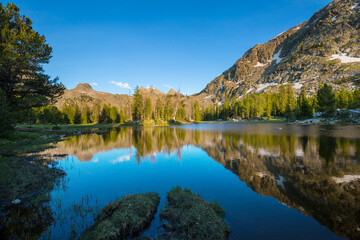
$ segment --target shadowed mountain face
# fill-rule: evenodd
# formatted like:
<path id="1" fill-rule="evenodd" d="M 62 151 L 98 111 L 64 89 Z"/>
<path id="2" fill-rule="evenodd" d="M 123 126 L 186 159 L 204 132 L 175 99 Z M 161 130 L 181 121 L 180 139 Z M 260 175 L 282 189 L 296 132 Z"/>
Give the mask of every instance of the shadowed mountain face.
<path id="1" fill-rule="evenodd" d="M 273 91 L 281 84 L 292 83 L 297 91 L 306 83 L 308 93 L 314 93 L 320 83 L 326 83 L 331 84 L 336 88 L 343 86 L 349 90 L 359 85 L 360 73 L 360 9 L 359 0 L 336 0 L 315 13 L 310 20 L 292 28 L 264 44 L 259 44 L 252 48 L 229 69 L 209 83 L 200 94 L 205 98 L 209 98 L 216 102 L 223 101 L 226 95 L 239 97 L 245 94 L 266 91 Z"/>
<path id="2" fill-rule="evenodd" d="M 360 133 L 358 127 L 326 127 L 310 126 L 310 127 L 267 124 L 225 124 L 217 126 L 219 130 L 207 129 L 206 125 L 195 126 L 201 129 L 171 128 L 121 128 L 104 135 L 91 135 L 75 136 L 57 144 L 56 148 L 48 150 L 47 154 L 69 154 L 77 157 L 79 161 L 92 161 L 94 154 L 107 151 L 126 148 L 135 149 L 131 154 L 135 155 L 139 165 L 144 160 L 156 161 L 155 155 L 160 152 L 167 153 L 177 153 L 177 157 L 181 160 L 181 154 L 183 146 L 190 145 L 200 147 L 213 159 L 234 173 L 254 191 L 264 196 L 271 196 L 286 205 L 312 217 L 338 235 L 352 239 L 359 239 L 360 235 L 359 227 L 360 219 L 360 175 L 356 175 L 360 172 Z"/>

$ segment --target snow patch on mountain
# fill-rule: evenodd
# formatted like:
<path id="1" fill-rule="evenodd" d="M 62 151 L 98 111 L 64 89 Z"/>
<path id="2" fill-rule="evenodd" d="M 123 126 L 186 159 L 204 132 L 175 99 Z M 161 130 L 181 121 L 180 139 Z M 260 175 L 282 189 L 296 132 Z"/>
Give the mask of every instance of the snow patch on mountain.
<path id="1" fill-rule="evenodd" d="M 256 91 L 258 93 L 262 91 L 266 88 L 272 85 L 278 85 L 277 83 L 273 82 L 269 83 L 259 84 Z"/>
<path id="2" fill-rule="evenodd" d="M 339 59 L 341 62 L 342 63 L 347 63 L 360 62 L 360 58 L 346 56 L 348 55 L 344 53 L 342 54 L 333 54 L 330 59 L 331 60 Z"/>
<path id="3" fill-rule="evenodd" d="M 278 49 L 280 50 L 275 54 L 274 55 L 272 61 L 275 61 L 275 64 L 277 64 L 281 62 L 283 58 L 280 58 L 280 56 L 282 49 Z"/>
<path id="4" fill-rule="evenodd" d="M 351 9 L 357 8 L 359 6 L 360 2 L 351 7 Z"/>
<path id="5" fill-rule="evenodd" d="M 258 64 L 253 67 L 263 67 L 267 65 L 259 62 L 256 63 Z"/>

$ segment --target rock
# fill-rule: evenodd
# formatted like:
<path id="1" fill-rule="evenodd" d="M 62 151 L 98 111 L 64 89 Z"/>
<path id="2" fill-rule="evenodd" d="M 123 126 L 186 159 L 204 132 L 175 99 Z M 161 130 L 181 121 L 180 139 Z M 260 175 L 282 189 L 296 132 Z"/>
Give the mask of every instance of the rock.
<path id="1" fill-rule="evenodd" d="M 16 199 L 12 201 L 13 202 L 11 203 L 16 205 L 21 203 L 21 200 L 20 199 Z"/>
<path id="2" fill-rule="evenodd" d="M 320 117 L 325 113 L 321 112 L 317 112 L 313 114 L 314 119 L 315 118 Z"/>

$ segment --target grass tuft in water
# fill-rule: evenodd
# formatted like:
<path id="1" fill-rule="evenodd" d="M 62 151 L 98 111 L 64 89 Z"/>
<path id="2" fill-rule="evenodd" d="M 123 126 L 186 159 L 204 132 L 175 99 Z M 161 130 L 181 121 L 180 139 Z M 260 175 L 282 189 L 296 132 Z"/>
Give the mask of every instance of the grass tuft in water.
<path id="1" fill-rule="evenodd" d="M 160 196 L 156 193 L 146 193 L 144 194 L 127 195 L 120 199 L 110 203 L 102 209 L 96 218 L 93 226 L 84 233 L 81 239 L 124 239 L 130 236 L 134 236 L 142 232 L 151 222 L 157 210 L 157 207 L 160 201 Z"/>
<path id="2" fill-rule="evenodd" d="M 218 203 L 205 201 L 199 194 L 193 192 L 189 189 L 183 189 L 180 187 L 175 187 L 167 194 L 168 206 L 161 212 L 160 217 L 166 220 L 164 226 L 165 232 L 159 239 L 163 240 L 178 239 L 218 240 L 227 239 L 230 232 L 230 229 L 228 225 L 223 219 L 225 213 Z"/>

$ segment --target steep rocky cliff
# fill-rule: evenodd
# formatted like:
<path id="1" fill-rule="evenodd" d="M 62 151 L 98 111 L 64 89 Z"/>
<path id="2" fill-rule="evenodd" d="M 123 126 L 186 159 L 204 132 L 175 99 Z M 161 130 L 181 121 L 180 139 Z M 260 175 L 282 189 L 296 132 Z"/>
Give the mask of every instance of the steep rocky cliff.
<path id="1" fill-rule="evenodd" d="M 265 44 L 258 44 L 245 53 L 234 65 L 208 84 L 205 89 L 198 94 L 203 98 L 210 99 L 214 102 L 224 101 L 225 95 L 240 97 L 245 94 L 274 90 L 281 84 L 292 83 L 295 89 L 299 90 L 304 83 L 309 93 L 315 92 L 320 83 L 330 83 L 336 88 L 343 86 L 349 90 L 359 85 L 360 73 L 360 0 L 336 0 L 314 14 L 309 21 L 300 24 L 277 36 Z"/>

